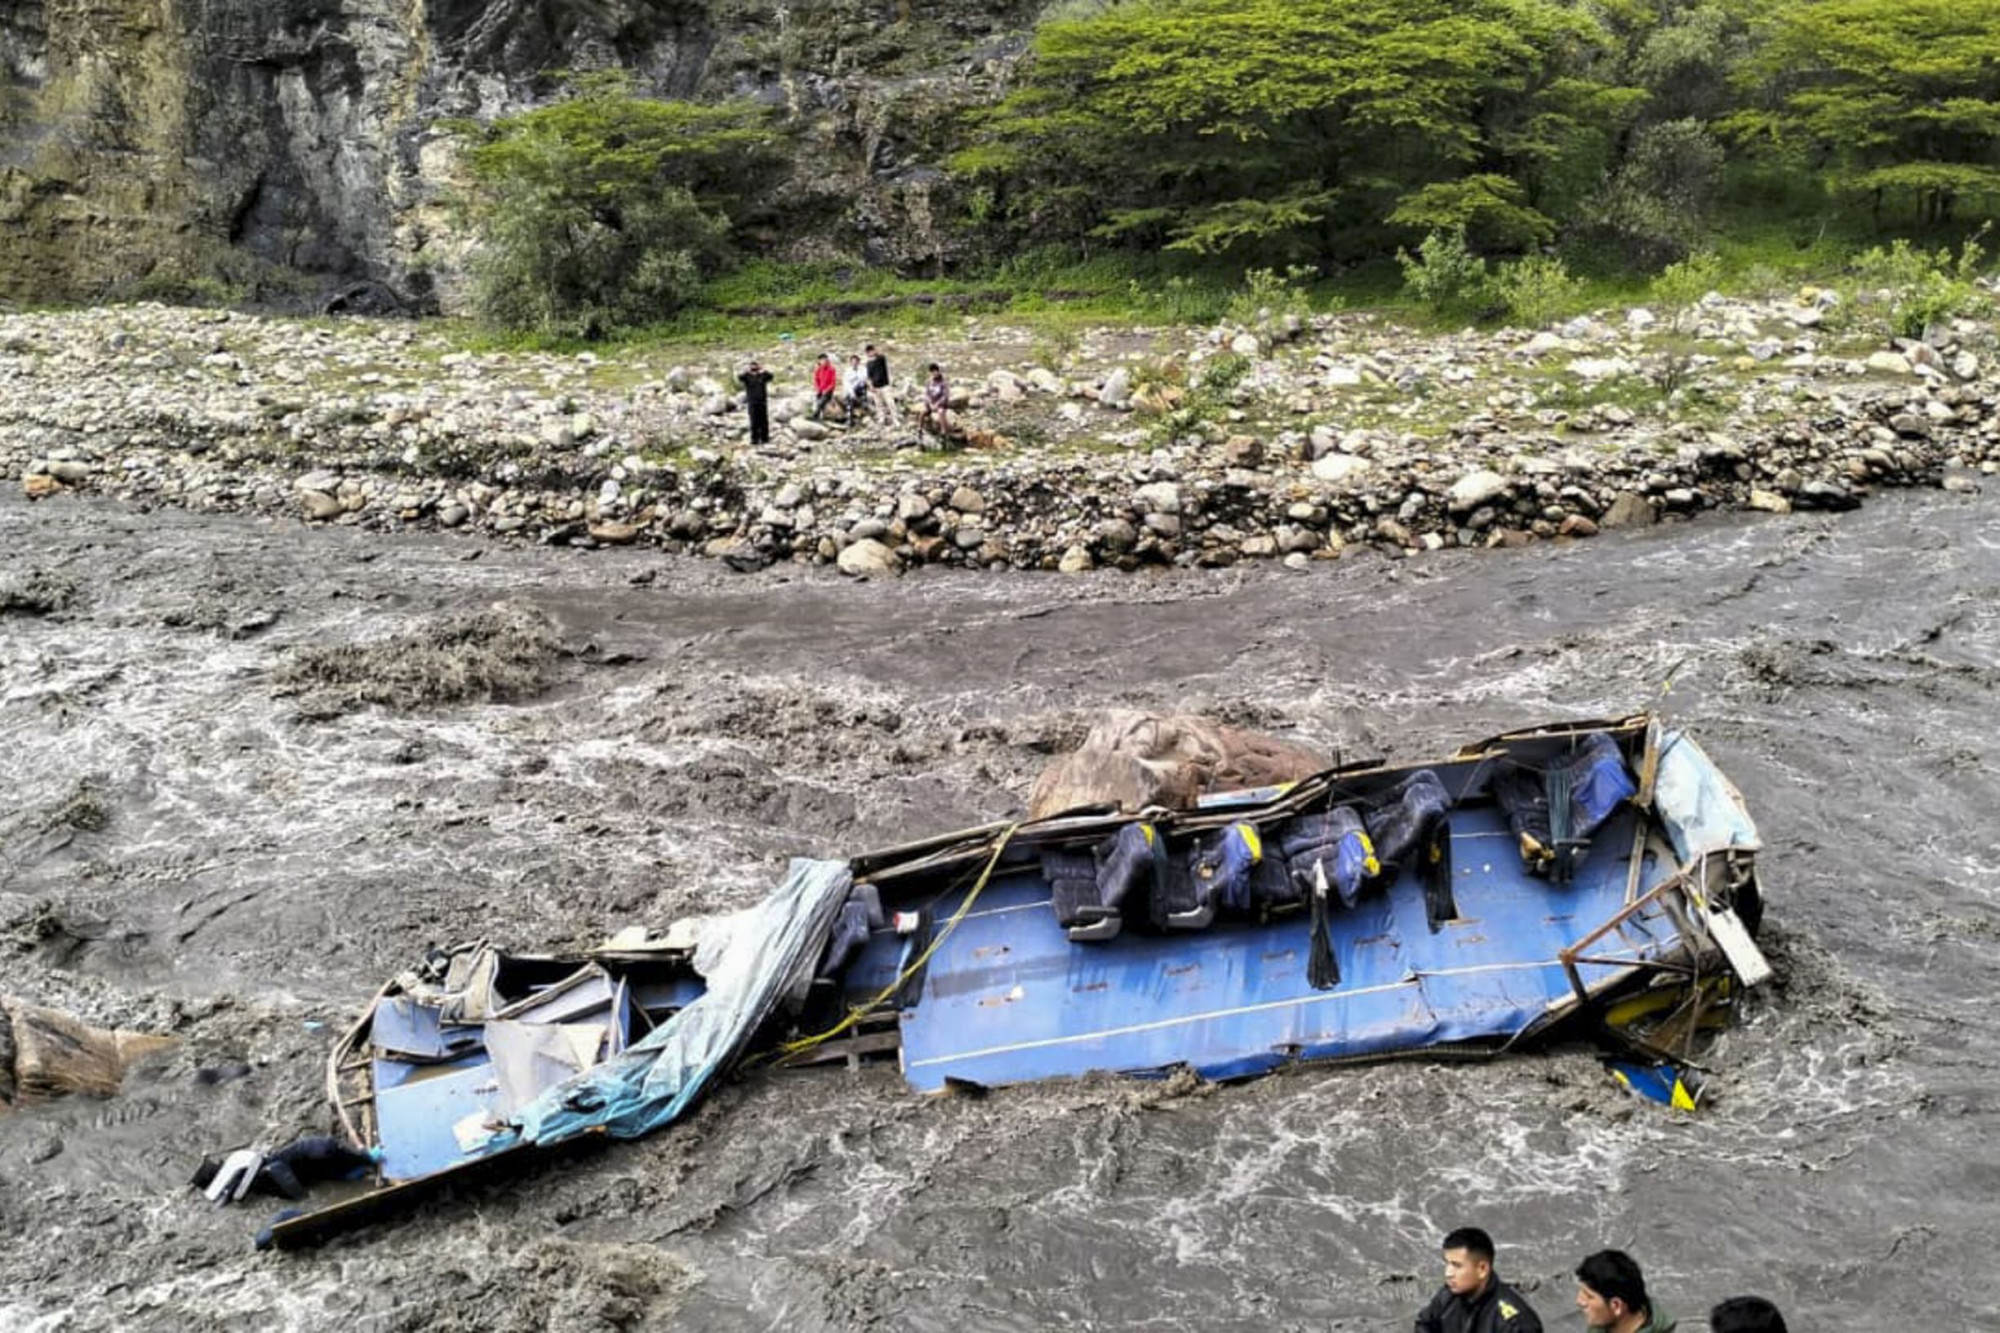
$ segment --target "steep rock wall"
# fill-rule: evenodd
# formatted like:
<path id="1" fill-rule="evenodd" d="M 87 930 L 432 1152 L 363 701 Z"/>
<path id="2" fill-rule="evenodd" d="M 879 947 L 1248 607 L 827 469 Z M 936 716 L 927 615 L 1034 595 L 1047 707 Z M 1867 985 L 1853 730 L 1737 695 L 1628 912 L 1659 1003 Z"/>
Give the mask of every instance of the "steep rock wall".
<path id="1" fill-rule="evenodd" d="M 452 296 L 464 249 L 447 209 L 458 157 L 451 119 L 487 119 L 528 108 L 554 94 L 552 70 L 625 68 L 656 95 L 699 98 L 750 97 L 776 108 L 796 151 L 753 217 L 752 240 L 772 251 L 912 266 L 951 259 L 940 166 L 954 109 L 995 97 L 1024 45 L 1032 1 L 795 0 L 794 4 L 714 0 L 16 0 L 0 12 L 0 297 L 89 299 L 220 283 L 270 300 L 368 279 L 419 303 Z"/>

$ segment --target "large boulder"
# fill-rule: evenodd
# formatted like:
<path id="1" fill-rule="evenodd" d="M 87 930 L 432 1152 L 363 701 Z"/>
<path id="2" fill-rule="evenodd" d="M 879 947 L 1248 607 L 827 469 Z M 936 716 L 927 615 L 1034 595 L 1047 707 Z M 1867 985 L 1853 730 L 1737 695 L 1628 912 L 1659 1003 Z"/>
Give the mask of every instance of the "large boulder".
<path id="1" fill-rule="evenodd" d="M 856 577 L 867 578 L 892 576 L 900 572 L 900 562 L 894 550 L 885 544 L 872 538 L 865 538 L 853 542 L 841 550 L 837 558 L 837 566 L 841 572 Z"/>
<path id="2" fill-rule="evenodd" d="M 1305 746 L 1186 714 L 1152 714 L 1134 710 L 1112 710 L 1090 729 L 1079 749 L 1052 762 L 1036 780 L 1028 802 L 1031 820 L 1083 807 L 1109 805 L 1128 813 L 1154 806 L 1176 809 L 1191 808 L 1202 794 L 1294 781 L 1331 766 L 1327 758 Z"/>
<path id="3" fill-rule="evenodd" d="M 1651 525 L 1657 521 L 1658 515 L 1650 503 L 1643 497 L 1630 492 L 1620 492 L 1600 520 L 1601 526 L 1607 529 Z"/>
<path id="4" fill-rule="evenodd" d="M 1466 514 L 1492 503 L 1505 495 L 1509 489 L 1507 479 L 1494 471 L 1482 469 L 1469 473 L 1454 484 L 1448 494 L 1448 507 L 1454 515 Z"/>
<path id="5" fill-rule="evenodd" d="M 1374 466 L 1369 460 L 1354 455 L 1339 453 L 1329 453 L 1312 462 L 1311 471 L 1315 478 L 1330 483 L 1341 483 L 1370 470 Z"/>

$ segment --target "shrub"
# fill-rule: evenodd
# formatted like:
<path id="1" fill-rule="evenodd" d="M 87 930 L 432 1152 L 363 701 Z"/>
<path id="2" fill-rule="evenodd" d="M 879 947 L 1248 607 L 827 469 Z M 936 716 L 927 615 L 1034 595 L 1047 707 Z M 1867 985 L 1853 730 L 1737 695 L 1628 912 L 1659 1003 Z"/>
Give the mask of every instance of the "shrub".
<path id="1" fill-rule="evenodd" d="M 1140 363 L 1132 372 L 1132 382 L 1135 393 L 1155 388 L 1166 389 L 1184 389 L 1189 381 L 1186 364 L 1177 358 L 1168 356 L 1152 359 Z"/>
<path id="2" fill-rule="evenodd" d="M 1582 302 L 1584 282 L 1570 273 L 1561 258 L 1533 255 L 1501 266 L 1491 282 L 1494 300 L 1503 306 L 1514 323 L 1526 328 L 1538 328 L 1577 308 Z"/>
<path id="3" fill-rule="evenodd" d="M 1470 252 L 1462 230 L 1427 233 L 1415 257 L 1400 249 L 1396 256 L 1403 273 L 1405 287 L 1414 299 L 1438 315 L 1449 317 L 1473 316 L 1484 312 L 1490 304 L 1489 276 L 1486 261 Z"/>
<path id="4" fill-rule="evenodd" d="M 1888 331 L 1891 337 L 1925 338 L 1934 325 L 1963 312 L 1971 305 L 1976 292 L 1974 280 L 1981 271 L 1985 251 L 1982 242 L 1988 228 L 1982 227 L 1979 233 L 1965 241 L 1955 254 L 1949 245 L 1930 252 L 1910 245 L 1906 239 L 1896 239 L 1888 249 L 1876 247 L 1858 256 L 1855 265 L 1859 279 L 1865 288 L 1886 289 L 1889 294 Z"/>
<path id="5" fill-rule="evenodd" d="M 724 253 L 728 222 L 702 208 L 686 189 L 667 189 L 654 198 L 629 200 L 613 217 L 551 193 L 509 184 L 496 189 L 484 229 L 484 247 L 474 261 L 475 299 L 482 317 L 504 328 L 558 337 L 596 338 L 662 320 L 699 296 L 708 270 Z"/>
<path id="6" fill-rule="evenodd" d="M 1289 314 L 1304 320 L 1312 311 L 1307 286 L 1318 273 L 1310 266 L 1290 265 L 1281 273 L 1271 268 L 1252 268 L 1244 274 L 1243 285 L 1228 301 L 1227 316 L 1232 322 L 1249 325 L 1281 320 Z"/>
<path id="7" fill-rule="evenodd" d="M 1203 392 L 1225 396 L 1239 384 L 1252 369 L 1253 363 L 1250 358 L 1233 352 L 1223 352 L 1207 361 L 1201 373 L 1199 387 Z"/>
<path id="8" fill-rule="evenodd" d="M 1079 336 L 1073 328 L 1059 325 L 1048 330 L 1035 345 L 1032 353 L 1037 363 L 1058 374 L 1064 373 L 1079 347 Z"/>
<path id="9" fill-rule="evenodd" d="M 1688 385 L 1692 373 L 1694 348 L 1686 334 L 1690 320 L 1701 298 L 1715 288 L 1721 276 L 1721 262 L 1715 253 L 1703 250 L 1667 267 L 1651 283 L 1651 300 L 1659 312 L 1664 312 L 1667 336 L 1661 358 L 1651 378 L 1664 396 L 1671 396 Z"/>
<path id="10" fill-rule="evenodd" d="M 1704 295 L 1717 288 L 1722 275 L 1720 258 L 1713 251 L 1701 251 L 1668 266 L 1653 279 L 1650 288 L 1652 304 L 1666 312 L 1670 327 L 1678 331 L 1688 315 Z"/>
<path id="11" fill-rule="evenodd" d="M 1219 421 L 1219 407 L 1214 401 L 1204 396 L 1196 396 L 1180 406 L 1166 412 L 1155 419 L 1145 435 L 1148 448 L 1168 448 L 1195 435 L 1204 434 Z"/>

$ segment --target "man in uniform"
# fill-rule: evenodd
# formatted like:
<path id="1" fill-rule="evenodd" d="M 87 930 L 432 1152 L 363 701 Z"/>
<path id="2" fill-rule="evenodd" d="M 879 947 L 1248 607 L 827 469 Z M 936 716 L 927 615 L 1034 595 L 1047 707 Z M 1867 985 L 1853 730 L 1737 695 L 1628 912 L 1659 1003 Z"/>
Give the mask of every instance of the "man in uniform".
<path id="1" fill-rule="evenodd" d="M 1445 1268 L 1445 1284 L 1415 1320 L 1415 1333 L 1543 1333 L 1539 1318 L 1515 1289 L 1500 1280 L 1494 1268 L 1495 1247 L 1489 1234 L 1479 1228 L 1465 1227 L 1449 1232 L 1442 1245 Z"/>
<path id="2" fill-rule="evenodd" d="M 1678 1322 L 1660 1309 L 1648 1294 L 1641 1269 L 1630 1256 L 1618 1250 L 1606 1250 L 1588 1256 L 1575 1271 L 1578 1284 L 1576 1303 L 1590 1329 L 1615 1333 L 1674 1333 Z"/>

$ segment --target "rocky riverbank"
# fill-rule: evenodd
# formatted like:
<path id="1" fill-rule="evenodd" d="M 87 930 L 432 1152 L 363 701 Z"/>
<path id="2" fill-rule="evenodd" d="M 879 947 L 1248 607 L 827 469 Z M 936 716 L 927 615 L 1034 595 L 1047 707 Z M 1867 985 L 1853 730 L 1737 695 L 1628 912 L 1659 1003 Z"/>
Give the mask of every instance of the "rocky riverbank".
<path id="1" fill-rule="evenodd" d="M 400 321 L 298 321 L 150 304 L 0 316 L 0 476 L 53 504 L 72 489 L 203 510 L 246 511 L 374 529 L 442 528 L 569 545 L 647 544 L 720 556 L 741 568 L 792 559 L 877 575 L 920 563 L 1062 570 L 1332 558 L 1358 542 L 1400 552 L 1587 538 L 1603 528 L 1692 517 L 1711 509 L 1851 508 L 1877 487 L 1976 487 L 2000 467 L 2000 361 L 1990 323 L 1956 319 L 1925 342 L 1887 339 L 1880 311 L 1810 289 L 1772 301 L 1709 297 L 1678 321 L 1641 309 L 1605 311 L 1546 330 L 1422 334 L 1365 314 L 1263 319 L 1250 328 L 1095 330 L 1056 350 L 1029 331 L 970 319 L 881 342 L 906 381 L 902 426 L 813 422 L 805 386 L 814 351 L 859 343 L 851 330 L 726 349 L 653 348 L 570 355 L 466 351 L 452 327 Z M 911 427 L 919 365 L 942 360 L 979 448 L 927 449 Z M 731 376 L 750 354 L 778 369 L 772 444 L 749 447 Z"/>

